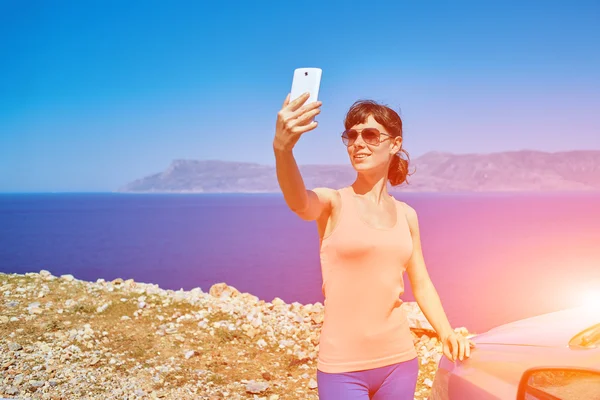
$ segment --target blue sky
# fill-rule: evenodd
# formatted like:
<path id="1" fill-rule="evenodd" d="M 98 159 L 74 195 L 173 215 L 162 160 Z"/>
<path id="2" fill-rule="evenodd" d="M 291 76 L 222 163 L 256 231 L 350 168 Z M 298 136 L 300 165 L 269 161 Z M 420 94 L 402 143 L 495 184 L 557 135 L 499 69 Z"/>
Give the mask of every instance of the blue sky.
<path id="1" fill-rule="evenodd" d="M 342 164 L 350 162 L 339 136 L 346 110 L 356 99 L 371 98 L 399 110 L 405 125 L 405 145 L 413 159 L 431 150 L 464 153 L 530 149 L 548 151 L 600 148 L 600 3 L 596 1 L 464 2 L 373 1 L 369 2 L 303 2 L 255 1 L 242 2 L 114 1 L 0 1 L 0 191 L 111 191 L 134 179 L 164 170 L 173 159 L 215 159 L 273 164 L 272 143 L 276 114 L 289 90 L 294 67 L 312 66 L 324 69 L 320 97 L 323 102 L 318 128 L 302 136 L 294 151 L 299 164 Z"/>

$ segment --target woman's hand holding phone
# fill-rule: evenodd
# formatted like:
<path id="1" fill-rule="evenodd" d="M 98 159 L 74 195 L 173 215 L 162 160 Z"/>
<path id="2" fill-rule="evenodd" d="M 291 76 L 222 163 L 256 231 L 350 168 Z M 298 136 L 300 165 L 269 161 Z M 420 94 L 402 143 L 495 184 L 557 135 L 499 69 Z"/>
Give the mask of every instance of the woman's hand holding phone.
<path id="1" fill-rule="evenodd" d="M 304 105 L 311 95 L 307 92 L 290 103 L 290 94 L 286 97 L 281 110 L 277 113 L 276 130 L 273 146 L 276 151 L 291 151 L 303 133 L 307 132 L 316 128 L 317 122 L 312 120 L 315 116 L 319 114 L 322 102 L 318 101 Z"/>

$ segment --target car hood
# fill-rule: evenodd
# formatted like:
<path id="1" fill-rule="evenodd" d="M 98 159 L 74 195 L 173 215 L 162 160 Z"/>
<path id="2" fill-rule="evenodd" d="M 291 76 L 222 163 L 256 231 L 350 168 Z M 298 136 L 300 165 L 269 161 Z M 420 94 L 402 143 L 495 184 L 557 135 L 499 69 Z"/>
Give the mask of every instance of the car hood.
<path id="1" fill-rule="evenodd" d="M 594 325 L 600 323 L 600 308 L 586 307 L 581 307 L 545 314 L 508 323 L 492 329 L 485 333 L 475 336 L 471 340 L 478 344 L 498 344 L 553 347 L 567 347 L 571 338 L 581 331 Z"/>

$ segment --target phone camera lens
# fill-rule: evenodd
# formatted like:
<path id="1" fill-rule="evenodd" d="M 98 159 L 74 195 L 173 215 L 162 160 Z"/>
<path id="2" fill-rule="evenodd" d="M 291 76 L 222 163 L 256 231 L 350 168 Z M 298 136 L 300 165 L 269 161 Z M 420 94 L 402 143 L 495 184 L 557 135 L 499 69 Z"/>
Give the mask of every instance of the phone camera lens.
<path id="1" fill-rule="evenodd" d="M 305 72 L 305 76 L 309 75 L 308 74 L 308 72 Z"/>

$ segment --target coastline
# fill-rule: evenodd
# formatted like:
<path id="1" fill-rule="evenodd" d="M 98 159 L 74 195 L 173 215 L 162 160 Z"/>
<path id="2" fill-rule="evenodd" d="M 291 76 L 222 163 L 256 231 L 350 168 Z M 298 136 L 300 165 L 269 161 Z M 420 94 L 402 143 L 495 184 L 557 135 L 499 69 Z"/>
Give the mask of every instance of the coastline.
<path id="1" fill-rule="evenodd" d="M 278 297 L 268 302 L 223 283 L 214 284 L 207 294 L 199 288 L 175 291 L 162 289 L 157 285 L 120 279 L 91 282 L 78 280 L 71 275 L 54 276 L 43 269 L 38 273 L 14 274 L 0 273 L 0 293 L 2 297 L 0 319 L 0 396 L 48 399 L 115 399 L 124 397 L 146 399 L 253 399 L 260 400 L 299 399 L 318 399 L 316 372 L 319 333 L 323 320 L 323 305 L 318 302 L 314 304 L 286 303 Z M 428 397 L 442 349 L 437 336 L 415 303 L 407 302 L 402 305 L 406 309 L 419 359 L 420 369 L 415 399 L 423 400 Z M 473 336 L 464 328 L 456 328 L 463 336 Z"/>

